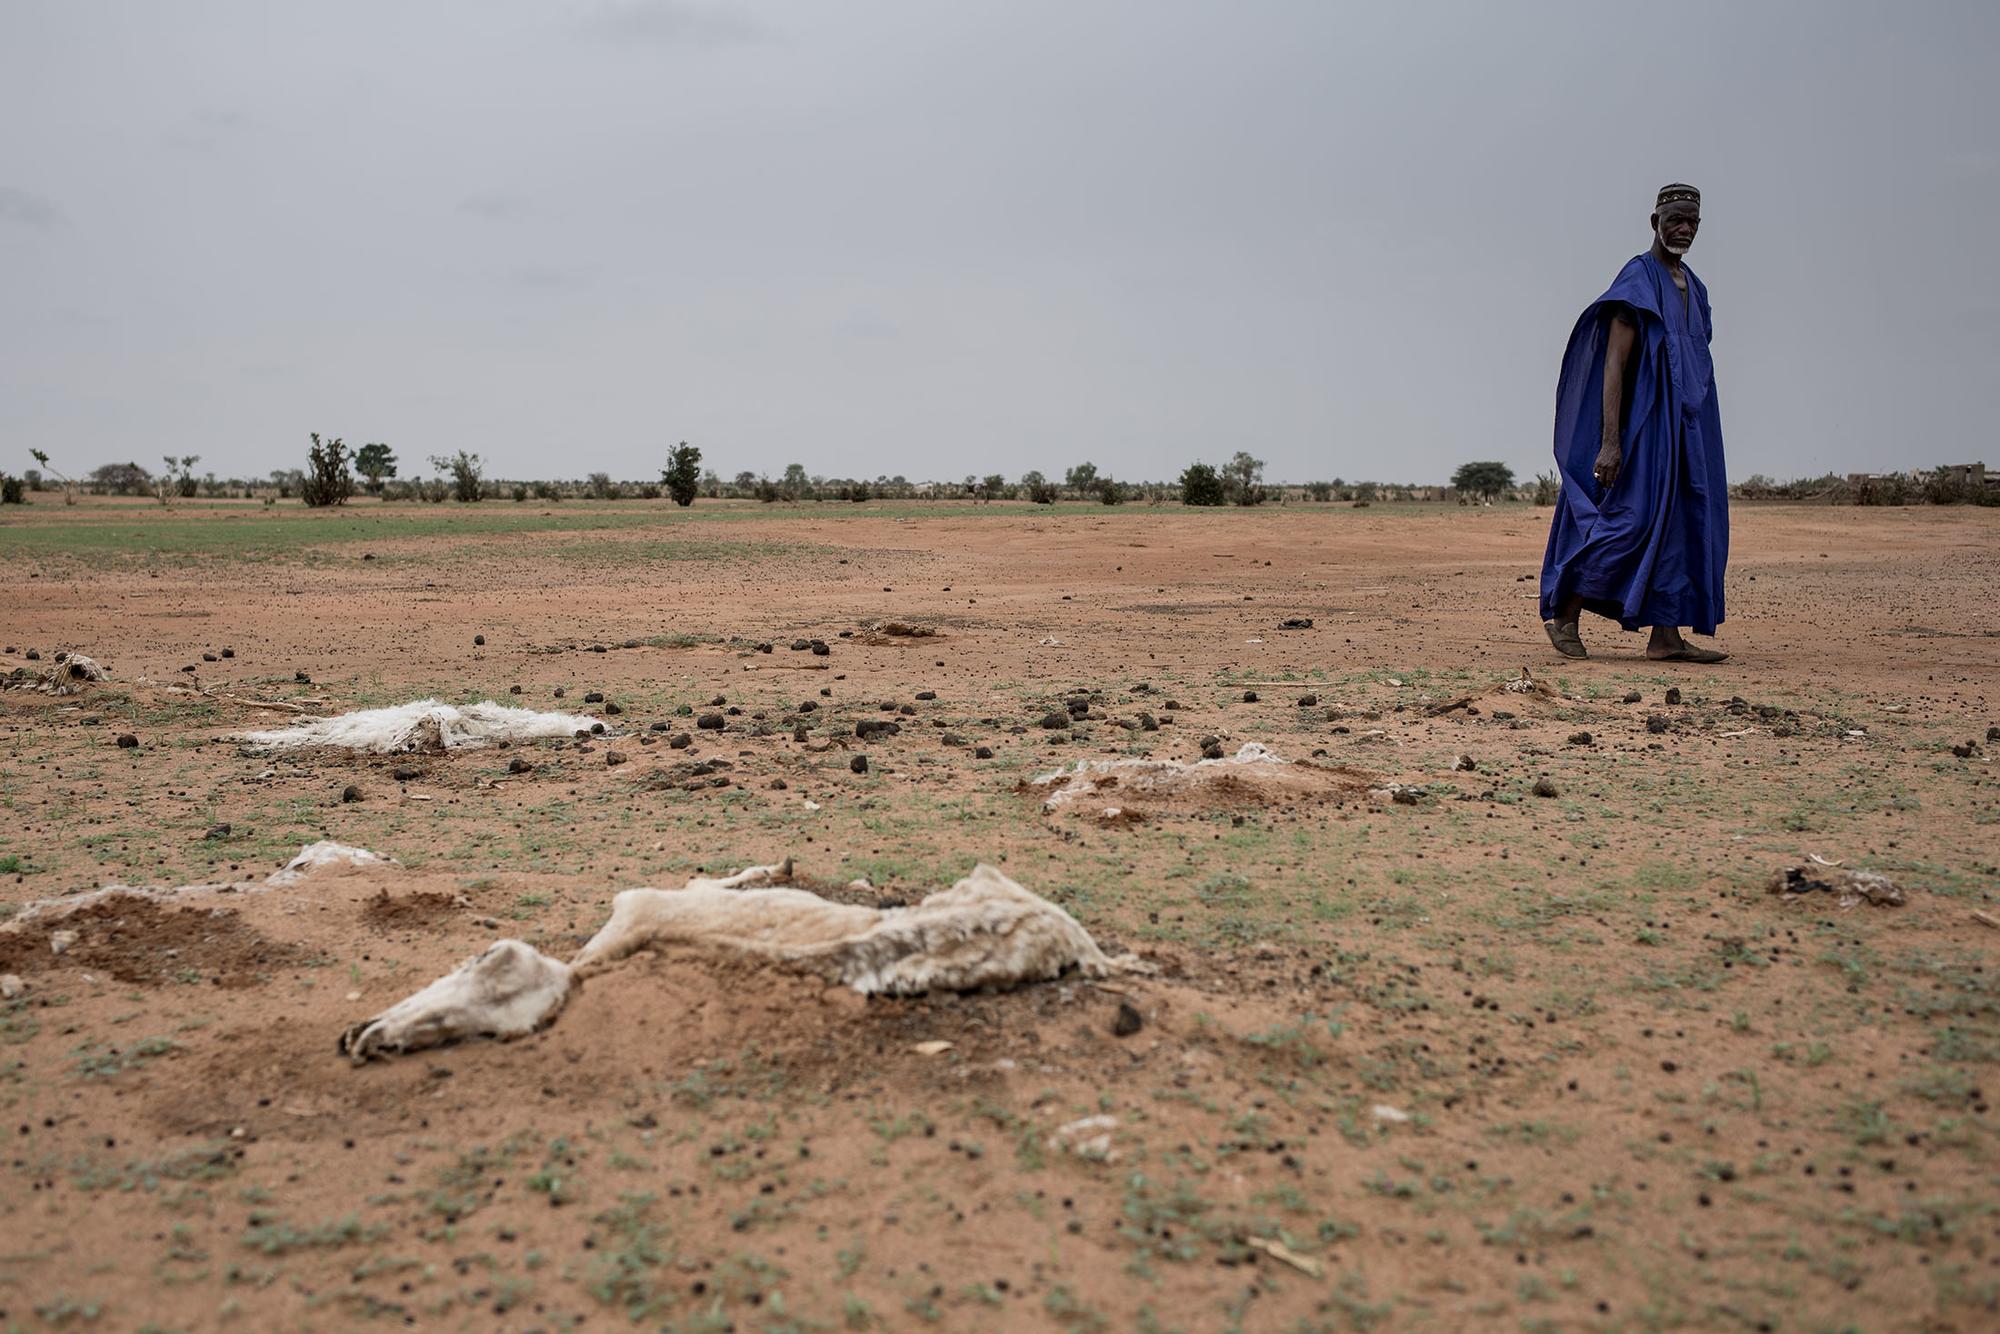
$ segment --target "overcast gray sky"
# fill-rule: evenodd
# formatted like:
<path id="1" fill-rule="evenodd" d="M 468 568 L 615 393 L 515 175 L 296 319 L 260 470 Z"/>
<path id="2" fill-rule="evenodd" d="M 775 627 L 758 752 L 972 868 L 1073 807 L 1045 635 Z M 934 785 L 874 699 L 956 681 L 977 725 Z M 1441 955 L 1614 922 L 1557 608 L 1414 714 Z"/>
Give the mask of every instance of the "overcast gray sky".
<path id="1" fill-rule="evenodd" d="M 19 472 L 37 445 L 72 467 L 192 452 L 224 476 L 301 465 L 308 430 L 391 443 L 405 465 L 463 446 L 502 476 L 652 475 L 672 441 L 693 440 L 717 470 L 951 477 L 1094 462 L 1119 478 L 1156 478 L 1248 448 L 1275 478 L 1441 479 L 1467 458 L 1503 458 L 1524 474 L 1548 467 L 1554 374 L 1574 317 L 1646 243 L 1655 188 L 1681 178 L 1704 189 L 1704 230 L 1689 259 L 1713 292 L 1719 385 L 1732 477 L 2000 460 L 1994 433 L 2000 285 L 1990 234 L 2000 219 L 2000 3 L 1409 3 L 952 0 L 603 0 L 321 4 L 0 0 L 0 468 Z"/>

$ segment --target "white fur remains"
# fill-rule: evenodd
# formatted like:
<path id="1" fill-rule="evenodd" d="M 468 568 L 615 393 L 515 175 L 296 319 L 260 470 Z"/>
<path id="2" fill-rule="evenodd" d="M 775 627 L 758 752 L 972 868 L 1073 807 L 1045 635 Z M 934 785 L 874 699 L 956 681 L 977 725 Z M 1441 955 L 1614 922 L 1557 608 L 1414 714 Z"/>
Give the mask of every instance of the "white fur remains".
<path id="1" fill-rule="evenodd" d="M 546 1024 L 560 1010 L 574 981 L 657 942 L 697 943 L 737 950 L 785 963 L 865 994 L 909 995 L 931 990 L 960 991 L 1051 979 L 1073 968 L 1090 977 L 1146 967 L 1133 957 L 1108 958 L 1074 917 L 1023 888 L 990 865 L 979 864 L 969 877 L 913 906 L 884 909 L 834 903 L 804 890 L 767 886 L 782 874 L 779 867 L 756 867 L 722 880 L 696 879 L 680 890 L 634 889 L 616 895 L 611 918 L 566 967 L 518 941 L 502 941 L 424 990 L 343 1034 L 340 1047 L 357 1065 L 377 1055 L 415 1050 L 465 1036 L 515 1037 Z"/>

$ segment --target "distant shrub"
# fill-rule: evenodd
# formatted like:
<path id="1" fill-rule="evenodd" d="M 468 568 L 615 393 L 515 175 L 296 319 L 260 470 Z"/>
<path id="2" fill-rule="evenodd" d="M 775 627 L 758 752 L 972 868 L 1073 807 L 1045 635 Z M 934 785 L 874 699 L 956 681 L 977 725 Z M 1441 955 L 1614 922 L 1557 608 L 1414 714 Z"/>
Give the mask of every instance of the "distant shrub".
<path id="1" fill-rule="evenodd" d="M 299 485 L 300 496 L 308 507 L 325 507 L 342 505 L 354 492 L 354 480 L 348 465 L 348 453 L 340 437 L 324 442 L 316 431 L 310 434 L 308 467 Z"/>
<path id="2" fill-rule="evenodd" d="M 639 486 L 638 493 L 642 499 L 651 500 L 658 500 L 662 494 L 660 486 L 650 483 L 646 483 Z"/>
<path id="3" fill-rule="evenodd" d="M 448 471 L 452 478 L 452 492 L 456 500 L 463 503 L 473 503 L 482 500 L 482 462 L 480 456 L 461 449 L 451 456 L 432 456 L 429 461 L 432 466 L 442 472 Z"/>
<path id="4" fill-rule="evenodd" d="M 528 497 L 529 491 L 526 485 L 516 482 L 511 489 L 512 499 L 517 503 L 524 503 Z"/>
<path id="5" fill-rule="evenodd" d="M 774 503 L 780 499 L 782 494 L 780 487 L 769 478 L 759 478 L 754 484 L 753 491 L 756 499 L 763 503 L 768 504 Z"/>
<path id="6" fill-rule="evenodd" d="M 550 502 L 559 501 L 563 498 L 560 489 L 550 482 L 545 480 L 538 480 L 532 484 L 532 493 L 536 499 Z"/>
<path id="7" fill-rule="evenodd" d="M 669 453 L 668 467 L 662 472 L 662 484 L 678 506 L 690 507 L 705 480 L 700 470 L 701 450 L 683 441 Z"/>
<path id="8" fill-rule="evenodd" d="M 607 472 L 594 472 L 588 476 L 588 493 L 592 499 L 604 500 L 615 498 L 618 493 Z"/>
<path id="9" fill-rule="evenodd" d="M 1333 498 L 1334 486 L 1331 482 L 1317 481 L 1305 483 L 1305 491 L 1310 499 L 1317 502 L 1324 502 Z"/>
<path id="10" fill-rule="evenodd" d="M 22 479 L 0 472 L 0 504 L 24 504 L 24 484 Z"/>
<path id="11" fill-rule="evenodd" d="M 1221 474 L 1213 466 L 1197 461 L 1186 468 L 1180 478 L 1181 499 L 1185 505 L 1207 507 L 1224 505 L 1227 497 L 1227 489 Z"/>
<path id="12" fill-rule="evenodd" d="M 1557 476 L 1553 473 L 1537 474 L 1534 481 L 1533 492 L 1533 503 L 1539 506 L 1553 505 L 1558 498 L 1560 489 Z"/>
<path id="13" fill-rule="evenodd" d="M 1120 504 L 1124 499 L 1123 489 L 1118 482 L 1108 476 L 1099 476 L 1094 483 L 1094 489 L 1100 502 L 1108 506 Z"/>

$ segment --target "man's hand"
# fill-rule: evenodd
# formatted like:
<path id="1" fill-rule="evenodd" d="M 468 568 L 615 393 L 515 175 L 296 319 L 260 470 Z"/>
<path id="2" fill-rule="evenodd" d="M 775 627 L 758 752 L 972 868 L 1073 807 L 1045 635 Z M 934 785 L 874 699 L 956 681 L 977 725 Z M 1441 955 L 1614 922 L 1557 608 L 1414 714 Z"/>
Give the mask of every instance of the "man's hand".
<path id="1" fill-rule="evenodd" d="M 1593 467 L 1594 476 L 1603 490 L 1608 491 L 1615 485 L 1622 469 L 1622 448 L 1617 442 L 1607 441 L 1602 446 Z"/>

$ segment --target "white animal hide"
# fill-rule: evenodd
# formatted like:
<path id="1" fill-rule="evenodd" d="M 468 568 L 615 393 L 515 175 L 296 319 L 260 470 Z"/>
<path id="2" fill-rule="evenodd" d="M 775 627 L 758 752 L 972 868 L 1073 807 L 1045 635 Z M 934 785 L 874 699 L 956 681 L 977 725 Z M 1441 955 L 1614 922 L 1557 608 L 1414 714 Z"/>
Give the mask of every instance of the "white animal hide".
<path id="1" fill-rule="evenodd" d="M 570 967 L 517 940 L 503 940 L 380 1015 L 349 1028 L 340 1038 L 339 1049 L 358 1065 L 375 1057 L 425 1048 L 467 1037 L 515 1038 L 534 1032 L 559 1014 L 576 980 Z"/>
<path id="2" fill-rule="evenodd" d="M 581 970 L 596 968 L 658 941 L 714 944 L 787 962 L 866 994 L 912 995 L 929 990 L 966 990 L 1054 978 L 1073 966 L 1089 976 L 1105 976 L 1120 966 L 1105 956 L 1081 925 L 1060 908 L 1030 893 L 990 865 L 981 864 L 965 879 L 911 907 L 880 909 L 834 903 L 802 890 L 780 888 L 731 890 L 716 882 L 695 881 L 683 890 L 638 889 L 621 892 L 614 901 L 612 918 L 572 961 Z"/>
<path id="3" fill-rule="evenodd" d="M 1080 761 L 1071 769 L 1061 769 L 1034 779 L 1031 785 L 1049 792 L 1043 803 L 1044 810 L 1053 812 L 1107 790 L 1164 797 L 1193 790 L 1225 776 L 1281 776 L 1291 764 L 1258 742 L 1244 742 L 1233 756 L 1190 763 L 1136 759 Z"/>
<path id="4" fill-rule="evenodd" d="M 700 944 L 736 950 L 782 962 L 867 994 L 911 995 L 930 990 L 965 990 L 1051 979 L 1073 968 L 1090 977 L 1148 967 L 1130 956 L 1110 959 L 1068 913 L 1029 892 L 989 865 L 980 864 L 968 878 L 912 907 L 881 909 L 835 903 L 803 890 L 765 885 L 784 874 L 779 867 L 756 867 L 725 879 L 696 879 L 680 890 L 634 889 L 616 895 L 611 918 L 566 967 L 515 941 L 503 942 L 385 1013 L 348 1030 L 340 1047 L 357 1061 L 477 1034 L 513 1036 L 534 1030 L 559 1011 L 572 977 L 578 980 L 654 943 Z"/>
<path id="5" fill-rule="evenodd" d="M 0 933 L 41 919 L 66 916 L 80 908 L 109 898 L 128 897 L 170 903 L 215 894 L 255 894 L 296 884 L 327 864 L 398 867 L 399 862 L 364 849 L 326 840 L 307 845 L 282 868 L 262 881 L 208 882 L 175 887 L 114 884 L 75 895 L 31 902 L 0 926 Z"/>
<path id="6" fill-rule="evenodd" d="M 325 719 L 308 718 L 288 727 L 241 734 L 237 739 L 253 747 L 268 749 L 331 747 L 378 753 L 441 748 L 447 750 L 481 746 L 501 740 L 518 741 L 569 737 L 601 725 L 600 720 L 586 715 L 536 711 L 500 705 L 490 700 L 460 708 L 429 698 L 399 706 L 355 711 Z"/>

